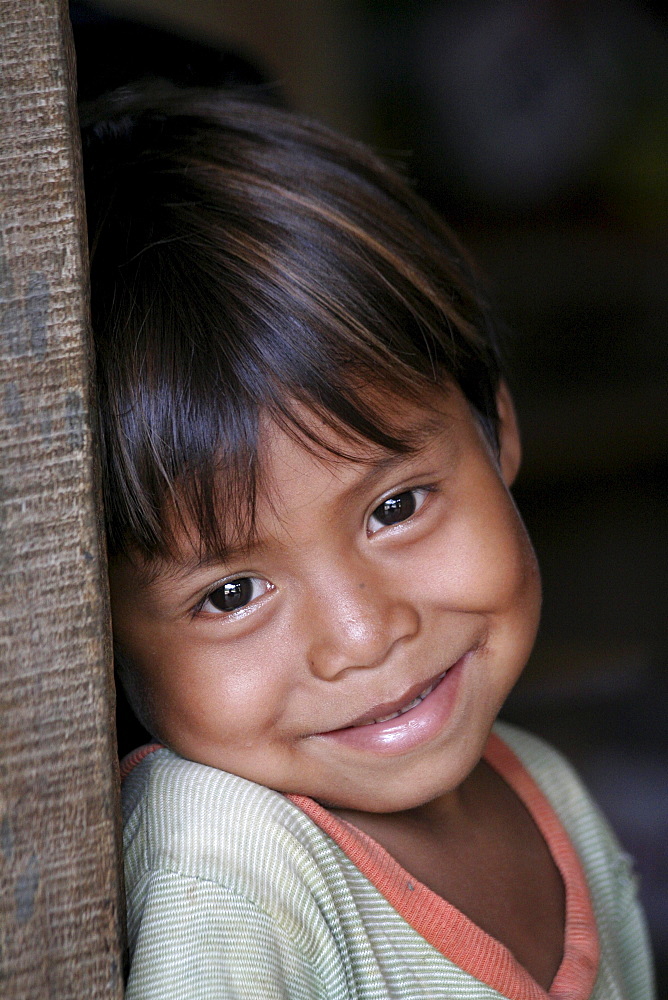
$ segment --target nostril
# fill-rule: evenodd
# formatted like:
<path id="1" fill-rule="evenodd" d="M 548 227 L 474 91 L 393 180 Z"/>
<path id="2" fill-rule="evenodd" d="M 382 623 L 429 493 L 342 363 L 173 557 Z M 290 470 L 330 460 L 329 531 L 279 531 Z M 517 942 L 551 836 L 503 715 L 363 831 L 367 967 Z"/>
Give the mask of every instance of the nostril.
<path id="1" fill-rule="evenodd" d="M 327 601 L 310 602 L 304 620 L 307 653 L 305 659 L 311 672 L 331 679 L 353 669 L 376 667 L 384 662 L 398 643 L 412 638 L 419 630 L 419 617 L 415 608 L 404 601 L 393 600 L 366 581 L 358 581 L 353 584 L 355 589 L 334 599 L 330 593 Z M 355 601 L 353 594 L 357 593 L 361 596 Z"/>

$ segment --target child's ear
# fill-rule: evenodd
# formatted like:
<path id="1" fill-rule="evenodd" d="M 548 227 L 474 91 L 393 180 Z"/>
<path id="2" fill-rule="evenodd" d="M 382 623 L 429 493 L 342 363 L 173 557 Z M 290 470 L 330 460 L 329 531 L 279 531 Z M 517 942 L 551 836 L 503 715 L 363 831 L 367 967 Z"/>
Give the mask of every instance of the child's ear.
<path id="1" fill-rule="evenodd" d="M 518 423 L 511 395 L 506 382 L 501 380 L 497 393 L 496 399 L 499 418 L 499 444 L 500 448 L 499 461 L 503 480 L 509 488 L 512 484 L 519 470 L 521 462 L 521 442 Z"/>

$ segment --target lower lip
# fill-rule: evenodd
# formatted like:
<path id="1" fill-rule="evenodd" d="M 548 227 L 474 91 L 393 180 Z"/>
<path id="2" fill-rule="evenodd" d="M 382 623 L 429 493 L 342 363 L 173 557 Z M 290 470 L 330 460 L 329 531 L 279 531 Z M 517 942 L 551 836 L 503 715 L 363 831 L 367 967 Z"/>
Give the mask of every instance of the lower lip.
<path id="1" fill-rule="evenodd" d="M 331 740 L 355 749 L 387 755 L 402 754 L 431 740 L 443 729 L 453 712 L 460 677 L 468 652 L 450 668 L 443 679 L 421 703 L 402 715 L 390 720 L 357 727 L 350 727 L 318 734 L 320 738 Z"/>

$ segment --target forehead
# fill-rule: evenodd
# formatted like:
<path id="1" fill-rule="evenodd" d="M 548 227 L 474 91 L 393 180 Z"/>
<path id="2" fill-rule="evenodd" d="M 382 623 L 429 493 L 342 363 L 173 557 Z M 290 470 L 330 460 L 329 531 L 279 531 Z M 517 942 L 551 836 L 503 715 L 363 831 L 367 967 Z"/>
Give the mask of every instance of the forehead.
<path id="1" fill-rule="evenodd" d="M 404 467 L 427 450 L 432 442 L 446 433 L 446 421 L 442 415 L 422 412 L 402 428 L 405 437 L 410 439 L 410 446 L 403 451 L 391 450 L 366 441 L 354 441 L 329 427 L 315 426 L 318 444 L 273 424 L 269 425 L 262 437 L 260 454 L 263 486 L 256 501 L 256 518 L 258 531 L 263 523 L 291 515 L 299 519 L 299 510 L 322 498 L 334 512 L 337 507 L 369 491 L 389 477 L 399 476 Z"/>

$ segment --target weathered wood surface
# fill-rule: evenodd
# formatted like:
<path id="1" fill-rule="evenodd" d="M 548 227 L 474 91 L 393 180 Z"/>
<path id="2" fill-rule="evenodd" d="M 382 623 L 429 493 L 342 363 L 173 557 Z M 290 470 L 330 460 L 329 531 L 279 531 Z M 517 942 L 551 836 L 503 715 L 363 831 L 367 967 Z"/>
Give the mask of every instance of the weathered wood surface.
<path id="1" fill-rule="evenodd" d="M 0 99 L 0 565 L 3 580 L 0 610 L 0 994 L 4 1000 L 121 998 L 122 991 L 116 776 L 104 562 L 96 511 L 96 474 L 91 433 L 90 367 L 78 139 L 70 89 L 71 61 L 66 5 L 59 0 L 0 0 L 2 83 Z"/>

